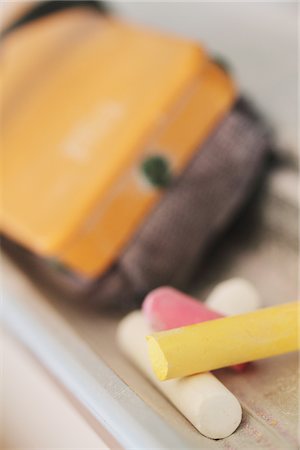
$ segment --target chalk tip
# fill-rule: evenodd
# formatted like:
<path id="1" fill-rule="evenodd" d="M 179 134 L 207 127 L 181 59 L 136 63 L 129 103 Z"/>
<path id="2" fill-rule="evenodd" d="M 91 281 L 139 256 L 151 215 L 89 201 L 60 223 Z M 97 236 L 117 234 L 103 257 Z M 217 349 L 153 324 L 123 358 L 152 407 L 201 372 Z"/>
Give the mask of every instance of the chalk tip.
<path id="1" fill-rule="evenodd" d="M 142 310 L 145 316 L 149 316 L 153 313 L 156 306 L 156 305 L 169 299 L 171 295 L 177 292 L 174 288 L 167 286 L 161 286 L 157 288 L 156 288 L 147 294 L 142 304 Z"/>
<path id="2" fill-rule="evenodd" d="M 159 380 L 162 381 L 166 380 L 168 375 L 168 364 L 167 360 L 156 339 L 154 335 L 150 335 L 146 337 L 148 348 L 148 352 L 152 368 L 154 373 Z"/>
<path id="3" fill-rule="evenodd" d="M 198 430 L 205 436 L 212 439 L 222 439 L 228 437 L 237 429 L 241 422 L 242 418 L 242 409 L 240 404 L 236 398 L 229 392 L 220 393 L 220 392 L 205 399 L 202 404 L 202 407 L 197 416 L 197 421 L 196 425 Z"/>

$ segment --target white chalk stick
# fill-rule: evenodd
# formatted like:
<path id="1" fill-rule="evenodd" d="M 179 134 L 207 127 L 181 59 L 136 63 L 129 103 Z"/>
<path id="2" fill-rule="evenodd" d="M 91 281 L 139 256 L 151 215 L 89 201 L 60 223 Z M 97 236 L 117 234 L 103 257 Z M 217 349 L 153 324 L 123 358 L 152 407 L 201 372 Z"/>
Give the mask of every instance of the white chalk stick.
<path id="1" fill-rule="evenodd" d="M 207 437 L 214 439 L 218 439 L 227 437 L 233 433 L 241 422 L 242 414 L 241 406 L 235 396 L 211 373 L 206 373 L 194 375 L 189 377 L 161 382 L 157 380 L 151 368 L 148 357 L 145 336 L 153 332 L 145 322 L 141 312 L 135 311 L 126 316 L 120 323 L 118 328 L 117 335 L 118 342 L 122 351 L 152 382 L 173 404 L 195 427 L 200 433 Z"/>
<path id="2" fill-rule="evenodd" d="M 254 286 L 249 282 L 241 278 L 233 278 L 226 281 L 219 283 L 212 291 L 205 303 L 211 309 L 226 316 L 229 316 L 247 313 L 259 309 L 262 305 L 261 298 Z"/>

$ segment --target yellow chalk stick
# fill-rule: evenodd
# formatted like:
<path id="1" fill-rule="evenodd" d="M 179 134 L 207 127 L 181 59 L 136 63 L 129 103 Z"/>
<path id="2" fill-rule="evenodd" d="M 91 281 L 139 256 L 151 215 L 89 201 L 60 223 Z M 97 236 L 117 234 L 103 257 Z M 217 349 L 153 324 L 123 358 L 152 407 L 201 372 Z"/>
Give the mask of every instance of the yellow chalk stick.
<path id="1" fill-rule="evenodd" d="M 253 312 L 232 317 L 228 317 L 153 334 L 147 337 L 149 354 L 153 370 L 159 380 L 165 380 L 208 371 L 245 362 L 252 361 L 297 350 L 299 343 L 297 335 L 297 327 L 299 308 L 299 301 L 274 307 L 266 308 Z"/>

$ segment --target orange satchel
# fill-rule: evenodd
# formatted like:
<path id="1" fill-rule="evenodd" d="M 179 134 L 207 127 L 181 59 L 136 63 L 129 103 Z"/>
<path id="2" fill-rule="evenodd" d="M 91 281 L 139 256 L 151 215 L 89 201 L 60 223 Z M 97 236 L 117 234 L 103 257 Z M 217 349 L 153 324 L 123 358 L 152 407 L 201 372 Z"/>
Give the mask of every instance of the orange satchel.
<path id="1" fill-rule="evenodd" d="M 2 40 L 1 67 L 3 84 L 2 115 L 2 165 L 3 205 L 1 215 L 1 229 L 6 247 L 21 259 L 38 280 L 46 278 L 56 287 L 68 294 L 101 304 L 135 304 L 149 290 L 161 284 L 171 284 L 182 287 L 189 279 L 206 248 L 222 230 L 249 194 L 260 171 L 268 146 L 268 135 L 265 126 L 238 96 L 231 77 L 197 43 L 125 22 L 110 15 L 104 15 L 91 9 L 74 7 L 32 21 L 5 34 Z"/>

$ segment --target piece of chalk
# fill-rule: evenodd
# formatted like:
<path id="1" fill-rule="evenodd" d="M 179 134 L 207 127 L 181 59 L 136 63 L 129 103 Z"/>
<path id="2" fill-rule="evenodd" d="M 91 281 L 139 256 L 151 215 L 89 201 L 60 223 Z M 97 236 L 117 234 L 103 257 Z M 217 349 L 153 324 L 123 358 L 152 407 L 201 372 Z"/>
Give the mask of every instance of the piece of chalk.
<path id="1" fill-rule="evenodd" d="M 171 330 L 157 333 L 151 336 L 147 336 L 149 354 L 153 369 L 158 379 L 163 380 L 185 376 L 264 358 L 297 350 L 299 346 L 297 334 L 297 319 L 299 311 L 299 302 L 294 302 L 260 310 L 237 316 L 222 318 Z"/>
<path id="2" fill-rule="evenodd" d="M 146 297 L 142 306 L 142 310 L 147 322 L 154 331 L 161 331 L 176 328 L 222 317 L 224 316 L 215 311 L 211 310 L 202 303 L 179 291 L 170 287 L 160 287 L 150 292 Z"/>
<path id="3" fill-rule="evenodd" d="M 209 373 L 200 374 L 181 379 L 167 381 L 163 383 L 157 380 L 153 372 L 148 358 L 146 341 L 145 337 L 151 330 L 140 312 L 135 311 L 126 316 L 120 323 L 117 332 L 117 339 L 120 347 L 123 352 L 152 382 L 195 427 L 201 433 L 207 437 L 214 439 L 219 439 L 227 437 L 234 432 L 240 423 L 242 416 L 241 406 L 235 396 L 213 375 Z"/>
<path id="4" fill-rule="evenodd" d="M 233 279 L 226 282 L 221 283 L 225 288 L 218 291 L 218 305 L 223 310 L 223 314 L 219 314 L 218 311 L 210 310 L 206 305 L 175 289 L 167 286 L 158 288 L 150 292 L 146 297 L 143 303 L 142 308 L 143 314 L 147 322 L 154 331 L 161 331 L 180 327 L 215 319 L 229 315 L 233 315 L 234 303 L 228 296 L 229 291 L 228 286 L 233 286 L 231 290 L 236 300 L 239 295 L 240 304 L 236 301 L 238 313 L 248 312 L 260 303 L 260 298 L 254 287 L 246 281 L 239 279 Z M 232 366 L 235 371 L 240 372 L 248 365 L 245 363 Z M 229 314 L 225 314 L 227 305 Z M 255 294 L 255 302 L 252 300 Z M 224 297 L 221 296 L 224 291 Z"/>
<path id="5" fill-rule="evenodd" d="M 212 290 L 205 303 L 210 309 L 225 316 L 230 316 L 247 313 L 248 312 L 254 311 L 262 307 L 262 300 L 260 295 L 253 284 L 246 280 L 241 278 L 233 278 L 220 283 Z M 243 363 L 232 366 L 232 367 L 236 372 L 242 372 L 248 365 L 248 363 Z"/>
<path id="6" fill-rule="evenodd" d="M 249 282 L 241 278 L 233 278 L 220 283 L 213 289 L 206 301 L 206 305 L 211 309 L 226 316 L 238 315 L 257 310 L 261 307 L 261 299 L 259 294 L 253 285 Z"/>

